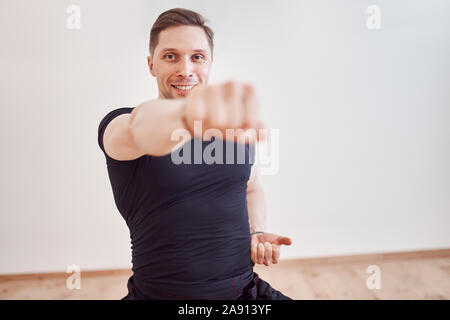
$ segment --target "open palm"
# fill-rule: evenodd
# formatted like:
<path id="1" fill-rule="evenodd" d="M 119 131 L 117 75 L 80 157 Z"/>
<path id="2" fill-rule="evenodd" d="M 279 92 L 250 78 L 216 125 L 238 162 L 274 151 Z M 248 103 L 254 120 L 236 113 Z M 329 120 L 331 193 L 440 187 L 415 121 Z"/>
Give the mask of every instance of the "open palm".
<path id="1" fill-rule="evenodd" d="M 265 233 L 261 234 L 255 234 L 251 236 L 251 258 L 254 263 L 263 264 L 268 266 L 272 263 L 274 264 L 278 263 L 280 255 L 280 249 L 281 245 L 292 245 L 292 240 L 288 237 L 286 237 L 271 233 Z"/>

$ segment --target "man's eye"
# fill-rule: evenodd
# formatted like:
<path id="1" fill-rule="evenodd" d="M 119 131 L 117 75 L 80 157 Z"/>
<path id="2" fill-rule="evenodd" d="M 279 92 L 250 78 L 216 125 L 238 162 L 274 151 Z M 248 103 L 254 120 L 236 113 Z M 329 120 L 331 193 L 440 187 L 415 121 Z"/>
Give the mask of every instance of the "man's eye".
<path id="1" fill-rule="evenodd" d="M 202 55 L 195 55 L 194 58 L 195 56 L 195 60 L 205 59 L 204 58 L 204 56 Z M 199 58 L 201 59 L 198 59 Z"/>
<path id="2" fill-rule="evenodd" d="M 172 54 L 167 54 L 165 57 L 170 59 L 174 57 L 174 55 Z"/>

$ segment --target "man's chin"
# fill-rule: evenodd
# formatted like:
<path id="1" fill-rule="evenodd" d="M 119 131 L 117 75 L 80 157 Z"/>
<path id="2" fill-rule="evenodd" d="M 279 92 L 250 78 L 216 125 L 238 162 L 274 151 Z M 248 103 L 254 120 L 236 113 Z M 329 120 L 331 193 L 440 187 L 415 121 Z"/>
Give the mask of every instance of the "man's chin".
<path id="1" fill-rule="evenodd" d="M 182 99 L 186 97 L 187 96 L 180 95 L 176 93 L 172 92 L 168 92 L 162 96 L 164 100 L 165 99 Z"/>

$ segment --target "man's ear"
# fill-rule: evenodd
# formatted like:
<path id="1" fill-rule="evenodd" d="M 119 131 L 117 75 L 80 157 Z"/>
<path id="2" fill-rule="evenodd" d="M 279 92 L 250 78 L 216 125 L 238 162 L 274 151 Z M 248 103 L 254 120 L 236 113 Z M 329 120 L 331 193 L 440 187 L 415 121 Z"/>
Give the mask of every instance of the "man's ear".
<path id="1" fill-rule="evenodd" d="M 147 60 L 148 64 L 150 73 L 155 77 L 155 73 L 153 67 L 152 59 L 149 55 L 147 58 Z"/>

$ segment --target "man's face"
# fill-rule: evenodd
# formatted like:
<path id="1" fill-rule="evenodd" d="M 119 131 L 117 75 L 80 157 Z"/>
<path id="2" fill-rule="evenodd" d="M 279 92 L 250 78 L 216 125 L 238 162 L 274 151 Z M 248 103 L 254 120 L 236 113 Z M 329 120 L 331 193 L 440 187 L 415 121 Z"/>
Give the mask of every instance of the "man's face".
<path id="1" fill-rule="evenodd" d="M 211 52 L 205 32 L 201 27 L 195 26 L 178 26 L 165 29 L 160 32 L 158 43 L 154 50 L 153 58 L 148 57 L 148 64 L 152 75 L 156 77 L 159 90 L 159 99 L 185 98 L 192 89 L 201 84 L 207 85 L 212 61 Z"/>

